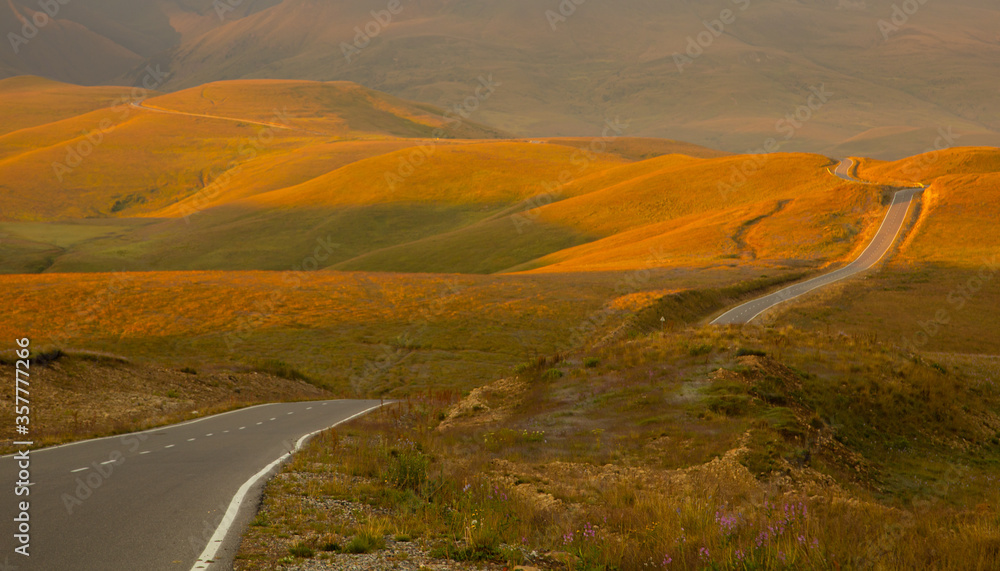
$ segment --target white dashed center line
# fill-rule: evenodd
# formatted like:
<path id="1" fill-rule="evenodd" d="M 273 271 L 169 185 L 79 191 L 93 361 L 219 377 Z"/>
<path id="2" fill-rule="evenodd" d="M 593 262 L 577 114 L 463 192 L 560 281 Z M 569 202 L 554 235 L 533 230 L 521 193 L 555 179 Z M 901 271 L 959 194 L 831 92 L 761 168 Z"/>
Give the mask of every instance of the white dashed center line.
<path id="1" fill-rule="evenodd" d="M 139 455 L 143 455 L 148 454 L 151 452 L 149 451 L 144 451 L 139 453 L 141 454 Z"/>
<path id="2" fill-rule="evenodd" d="M 110 464 L 116 462 L 115 460 L 107 460 L 109 461 L 102 462 L 101 465 L 105 465 Z"/>
<path id="3" fill-rule="evenodd" d="M 176 446 L 172 444 L 170 445 L 166 445 L 164 448 L 168 449 L 173 447 Z"/>
<path id="4" fill-rule="evenodd" d="M 213 436 L 213 433 L 210 433 L 206 434 L 206 437 L 210 437 Z"/>
<path id="5" fill-rule="evenodd" d="M 193 438 L 191 438 L 187 440 L 189 442 L 194 441 L 197 439 Z"/>
<path id="6" fill-rule="evenodd" d="M 69 471 L 72 473 L 75 473 L 84 471 L 89 469 L 89 467 L 82 467 L 84 468 L 80 468 L 73 470 Z"/>
<path id="7" fill-rule="evenodd" d="M 272 421 L 277 420 L 275 419 L 277 418 L 273 417 L 269 419 L 271 420 L 269 421 Z"/>
<path id="8" fill-rule="evenodd" d="M 242 426 L 238 429 L 240 430 L 244 430 L 245 428 L 245 426 Z"/>

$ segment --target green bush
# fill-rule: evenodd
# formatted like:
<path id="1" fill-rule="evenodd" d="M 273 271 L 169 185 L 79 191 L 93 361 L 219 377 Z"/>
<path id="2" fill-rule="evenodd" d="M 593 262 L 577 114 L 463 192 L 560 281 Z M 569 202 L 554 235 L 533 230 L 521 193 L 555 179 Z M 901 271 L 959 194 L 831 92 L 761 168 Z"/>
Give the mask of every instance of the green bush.
<path id="1" fill-rule="evenodd" d="M 598 366 L 601 361 L 597 358 L 591 357 L 584 360 L 584 366 L 587 368 L 594 368 Z"/>
<path id="2" fill-rule="evenodd" d="M 542 376 L 543 380 L 555 380 L 560 378 L 564 376 L 564 374 L 561 370 L 552 368 L 546 371 Z"/>
<path id="3" fill-rule="evenodd" d="M 392 485 L 398 489 L 403 490 L 419 491 L 423 486 L 427 478 L 427 469 L 430 459 L 416 448 L 407 447 L 402 449 L 391 449 L 390 455 L 387 478 Z"/>
<path id="4" fill-rule="evenodd" d="M 740 347 L 736 354 L 737 357 L 748 356 L 766 357 L 766 352 L 760 350 L 745 348 Z"/>
<path id="5" fill-rule="evenodd" d="M 690 347 L 688 352 L 690 356 L 694 357 L 704 355 L 710 354 L 714 349 L 713 345 L 707 344 L 701 344 L 696 346 Z"/>
<path id="6" fill-rule="evenodd" d="M 256 369 L 260 372 L 270 374 L 274 376 L 290 380 L 310 381 L 309 377 L 299 371 L 281 360 L 273 359 L 269 359 L 257 362 Z"/>
<path id="7" fill-rule="evenodd" d="M 31 357 L 32 365 L 45 366 L 57 361 L 66 355 L 60 348 L 48 351 L 44 351 L 36 354 Z"/>
<path id="8" fill-rule="evenodd" d="M 313 549 L 301 542 L 298 542 L 289 548 L 288 550 L 290 554 L 296 557 L 305 558 L 312 558 L 316 552 Z"/>
<path id="9" fill-rule="evenodd" d="M 708 408 L 714 412 L 731 417 L 735 417 L 744 416 L 749 410 L 751 402 L 751 397 L 744 395 L 721 395 L 706 398 L 706 404 Z"/>
<path id="10" fill-rule="evenodd" d="M 343 552 L 349 554 L 364 554 L 379 550 L 385 547 L 385 541 L 384 537 L 374 535 L 366 532 L 362 532 L 357 535 L 344 547 Z"/>

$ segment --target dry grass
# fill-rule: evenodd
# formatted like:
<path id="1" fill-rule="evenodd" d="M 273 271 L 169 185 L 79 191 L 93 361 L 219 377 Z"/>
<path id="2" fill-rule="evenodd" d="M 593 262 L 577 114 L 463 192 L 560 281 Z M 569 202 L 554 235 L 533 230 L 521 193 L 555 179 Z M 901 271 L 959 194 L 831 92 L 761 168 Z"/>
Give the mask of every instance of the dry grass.
<path id="1" fill-rule="evenodd" d="M 123 89 L 118 87 L 86 87 L 71 85 L 32 76 L 20 76 L 0 80 L 0 107 L 5 110 L 3 123 L 0 127 L 0 136 L 17 130 L 46 124 L 75 116 L 108 106 L 123 94 Z"/>
<path id="2" fill-rule="evenodd" d="M 241 569 L 265 569 L 272 559 L 259 545 L 296 541 L 318 546 L 330 533 L 348 539 L 363 528 L 306 506 L 297 498 L 308 495 L 313 505 L 348 500 L 389 518 L 424 550 L 443 558 L 537 565 L 553 569 L 899 569 L 988 570 L 1000 563 L 1000 526 L 995 467 L 1000 460 L 1000 392 L 984 384 L 980 371 L 962 367 L 949 371 L 952 387 L 938 391 L 941 373 L 927 363 L 914 363 L 865 339 L 779 330 L 709 328 L 655 336 L 610 346 L 596 354 L 537 362 L 519 373 L 528 390 L 510 390 L 510 383 L 487 386 L 470 409 L 452 393 L 427 393 L 315 440 L 297 459 L 280 482 L 309 482 L 308 487 L 271 484 L 262 515 L 268 526 L 252 528 L 241 550 Z M 462 423 L 447 422 L 435 429 L 448 410 L 461 410 Z M 749 347 L 770 357 L 736 357 L 737 349 Z"/>
<path id="3" fill-rule="evenodd" d="M 358 162 L 298 186 L 255 197 L 254 203 L 275 207 L 294 205 L 356 205 L 392 202 L 461 204 L 510 205 L 540 193 L 542 182 L 559 180 L 561 172 L 572 168 L 572 159 L 580 152 L 565 146 L 507 142 L 474 142 L 440 145 L 430 141 L 424 141 L 426 151 L 419 151 L 417 160 L 410 159 L 411 151 L 403 150 Z M 603 155 L 588 165 L 588 173 L 622 164 L 622 159 L 608 155 Z M 385 175 L 392 175 L 399 181 L 389 185 Z M 400 169 L 403 164 L 410 164 L 410 170 Z"/>
<path id="4" fill-rule="evenodd" d="M 262 359 L 281 359 L 329 386 L 365 394 L 396 394 L 431 385 L 447 384 L 467 387 L 484 382 L 500 368 L 512 366 L 538 351 L 555 351 L 592 313 L 601 315 L 601 329 L 617 326 L 627 315 L 623 310 L 602 311 L 606 303 L 619 295 L 623 277 L 618 274 L 542 276 L 450 276 L 309 272 L 190 272 L 166 273 L 30 275 L 4 276 L 0 300 L 6 309 L 0 335 L 32 338 L 34 345 L 110 351 L 144 361 L 179 367 L 189 365 L 194 354 L 201 364 L 246 364 Z M 689 287 L 728 282 L 734 274 L 711 273 L 674 276 Z M 631 283 L 632 292 L 656 288 L 659 279 L 669 279 L 665 273 L 654 273 L 649 281 Z"/>
<path id="5" fill-rule="evenodd" d="M 74 218 L 114 217 L 155 211 L 190 195 L 236 164 L 246 162 L 247 156 L 240 150 L 252 149 L 259 156 L 281 153 L 302 145 L 300 138 L 275 130 L 269 144 L 259 143 L 258 134 L 262 127 L 206 119 L 158 114 L 125 106 L 99 110 L 0 136 L 0 170 L 5 181 L 18 186 L 0 189 L 5 206 L 2 216 L 6 220 L 48 220 Z M 83 149 L 85 156 L 71 159 L 70 148 Z M 95 145 L 85 138 L 89 132 L 99 144 Z M 55 170 L 53 164 L 65 165 L 67 170 Z M 103 121 L 108 128 L 103 135 L 99 132 Z"/>
<path id="6" fill-rule="evenodd" d="M 825 172 L 826 158 L 802 155 L 778 155 L 763 159 L 763 170 L 740 185 L 719 189 L 719 181 L 727 181 L 747 157 L 684 162 L 536 210 L 539 221 L 611 237 L 550 254 L 525 266 L 548 272 L 635 268 L 650 260 L 652 251 L 660 254 L 656 264 L 683 266 L 726 263 L 725 259 L 777 264 L 794 260 L 796 264 L 823 264 L 849 256 L 875 229 L 883 211 L 878 188 L 838 182 Z"/>

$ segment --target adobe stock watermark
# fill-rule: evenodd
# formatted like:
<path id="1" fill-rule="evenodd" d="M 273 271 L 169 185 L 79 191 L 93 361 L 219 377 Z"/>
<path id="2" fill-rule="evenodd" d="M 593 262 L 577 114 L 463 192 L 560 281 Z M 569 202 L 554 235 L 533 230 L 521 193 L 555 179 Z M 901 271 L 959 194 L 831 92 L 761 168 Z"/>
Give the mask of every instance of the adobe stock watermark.
<path id="1" fill-rule="evenodd" d="M 543 192 L 528 199 L 522 203 L 523 210 L 511 217 L 518 234 L 523 234 L 525 227 L 535 223 L 540 215 L 536 210 L 558 200 L 561 196 L 561 188 L 583 174 L 598 158 L 599 154 L 605 152 L 609 143 L 623 136 L 625 130 L 629 127 L 629 123 L 622 123 L 618 117 L 614 119 L 607 119 L 601 135 L 592 139 L 588 146 L 573 153 L 569 161 L 576 169 L 566 169 L 560 172 L 556 180 L 541 183 Z"/>
<path id="2" fill-rule="evenodd" d="M 673 59 L 679 73 L 683 73 L 685 66 L 691 65 L 698 58 L 709 48 L 713 45 L 716 40 L 723 35 L 727 26 L 735 23 L 739 14 L 732 9 L 726 8 L 720 12 L 718 19 L 702 21 L 706 29 L 693 36 L 688 37 L 684 53 L 674 52 Z M 747 10 L 751 4 L 751 0 L 729 0 L 736 6 L 740 12 Z"/>
<path id="3" fill-rule="evenodd" d="M 717 188 L 724 199 L 764 168 L 771 155 L 780 149 L 780 141 L 789 141 L 834 97 L 835 93 L 827 91 L 825 82 L 817 86 L 810 87 L 810 93 L 804 104 L 799 105 L 791 112 L 786 114 L 784 118 L 778 120 L 775 125 L 775 131 L 782 137 L 770 137 L 763 142 L 762 146 L 755 150 L 747 150 L 747 158 L 738 165 L 734 165 L 731 169 L 729 179 L 717 182 Z"/>
<path id="4" fill-rule="evenodd" d="M 392 24 L 394 17 L 398 16 L 404 9 L 402 0 L 389 0 L 385 9 L 370 11 L 372 19 L 362 26 L 354 27 L 355 35 L 351 43 L 341 42 L 340 46 L 342 53 L 348 64 L 352 63 L 372 41 L 380 35 Z"/>
<path id="5" fill-rule="evenodd" d="M 903 348 L 913 353 L 925 346 L 935 337 L 942 332 L 945 327 L 951 323 L 958 312 L 962 312 L 967 306 L 970 301 L 986 287 L 990 285 L 1000 270 L 1000 265 L 995 254 L 992 259 L 985 260 L 976 273 L 962 284 L 949 292 L 946 297 L 947 306 L 939 308 L 931 319 L 917 322 L 919 329 L 911 338 L 905 336 L 902 341 Z"/>
<path id="6" fill-rule="evenodd" d="M 551 9 L 546 10 L 545 17 L 553 32 L 558 31 L 559 25 L 568 21 L 587 0 L 560 0 L 558 5 L 555 10 Z"/>
<path id="7" fill-rule="evenodd" d="M 146 67 L 145 72 L 140 86 L 133 87 L 131 93 L 121 96 L 112 107 L 119 109 L 117 121 L 106 117 L 99 122 L 95 129 L 81 131 L 82 137 L 75 142 L 65 146 L 66 154 L 64 161 L 56 161 L 52 163 L 53 172 L 60 183 L 77 168 L 105 141 L 106 136 L 114 132 L 118 126 L 127 120 L 142 101 L 148 97 L 150 91 L 157 89 L 172 74 L 161 71 L 158 64 L 155 68 L 151 65 Z"/>
<path id="8" fill-rule="evenodd" d="M 78 470 L 87 472 L 75 478 L 75 487 L 72 494 L 64 492 L 60 497 L 68 515 L 72 515 L 84 502 L 93 496 L 114 473 L 116 469 L 126 462 L 128 456 L 120 450 L 114 450 L 108 455 L 106 460 L 94 460 L 91 465 Z M 144 433 L 124 435 L 120 439 L 121 444 L 126 448 L 129 455 L 135 455 L 149 437 Z"/>
<path id="9" fill-rule="evenodd" d="M 928 0 L 905 0 L 899 4 L 894 3 L 892 7 L 892 13 L 888 19 L 880 19 L 877 23 L 878 28 L 884 40 L 888 41 L 891 35 L 899 31 L 908 24 L 910 20 Z"/>
<path id="10" fill-rule="evenodd" d="M 478 77 L 478 83 L 473 92 L 459 103 L 454 104 L 443 114 L 446 119 L 447 126 L 456 129 L 460 127 L 476 113 L 486 101 L 490 99 L 502 83 L 495 81 L 492 74 Z M 400 158 L 398 166 L 395 172 L 389 171 L 385 172 L 383 177 L 390 191 L 395 191 L 401 183 L 414 174 L 416 170 L 425 164 L 436 151 L 438 144 L 437 140 L 443 137 L 446 133 L 445 129 L 439 128 L 432 132 L 433 141 L 419 144 L 409 152 Z"/>
<path id="11" fill-rule="evenodd" d="M 63 6 L 67 5 L 73 0 L 38 0 L 36 3 L 40 10 L 33 13 L 30 19 L 24 17 L 17 11 L 22 26 L 19 34 L 15 32 L 9 32 L 7 36 L 15 55 L 19 54 L 22 48 L 38 35 L 40 31 L 54 21 Z"/>
<path id="12" fill-rule="evenodd" d="M 956 142 L 962 135 L 956 134 L 950 125 L 948 128 L 938 128 L 938 136 L 935 140 L 932 146 L 929 147 L 921 154 L 912 158 L 910 162 L 903 168 L 903 173 L 912 177 L 917 177 L 940 160 L 941 151 L 954 147 Z"/>

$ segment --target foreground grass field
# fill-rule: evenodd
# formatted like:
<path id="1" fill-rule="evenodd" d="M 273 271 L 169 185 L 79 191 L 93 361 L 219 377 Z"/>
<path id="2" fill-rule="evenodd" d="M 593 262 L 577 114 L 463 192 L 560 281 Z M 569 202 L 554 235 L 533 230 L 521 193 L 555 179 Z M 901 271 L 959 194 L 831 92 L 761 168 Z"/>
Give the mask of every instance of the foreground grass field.
<path id="1" fill-rule="evenodd" d="M 1000 565 L 1000 507 L 996 481 L 1000 455 L 1000 399 L 996 364 L 973 359 L 947 364 L 913 359 L 869 339 L 782 329 L 710 328 L 664 333 L 608 345 L 600 350 L 538 360 L 456 402 L 454 393 L 430 392 L 319 437 L 269 485 L 261 511 L 244 540 L 236 566 L 243 571 L 305 565 L 305 559 L 327 560 L 325 568 L 341 568 L 365 561 L 359 553 L 373 552 L 384 565 L 411 568 L 452 560 L 534 565 L 554 569 L 893 569 L 990 570 Z"/>

